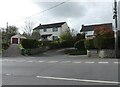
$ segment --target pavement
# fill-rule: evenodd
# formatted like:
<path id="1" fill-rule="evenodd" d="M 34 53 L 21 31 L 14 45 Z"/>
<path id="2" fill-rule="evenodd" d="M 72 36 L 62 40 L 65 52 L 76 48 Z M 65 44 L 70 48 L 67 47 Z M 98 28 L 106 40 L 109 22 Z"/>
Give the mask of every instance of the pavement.
<path id="1" fill-rule="evenodd" d="M 118 68 L 120 63 L 118 59 L 109 59 L 93 58 L 89 58 L 85 55 L 74 56 L 66 55 L 62 54 L 62 49 L 60 50 L 54 50 L 43 53 L 45 54 L 33 55 L 35 56 L 19 57 L 15 58 L 11 57 L 6 57 L 0 60 L 2 63 L 2 81 L 3 85 L 118 85 L 119 81 Z"/>

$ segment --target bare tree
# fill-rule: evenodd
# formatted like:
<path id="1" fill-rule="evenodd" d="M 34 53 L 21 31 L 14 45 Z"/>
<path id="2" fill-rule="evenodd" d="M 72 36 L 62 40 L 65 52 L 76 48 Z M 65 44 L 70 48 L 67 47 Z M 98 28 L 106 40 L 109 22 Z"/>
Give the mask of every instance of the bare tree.
<path id="1" fill-rule="evenodd" d="M 23 28 L 22 26 L 22 31 L 25 33 L 29 36 L 31 36 L 33 30 L 34 24 L 32 21 L 28 20 L 26 21 L 25 22 Z"/>

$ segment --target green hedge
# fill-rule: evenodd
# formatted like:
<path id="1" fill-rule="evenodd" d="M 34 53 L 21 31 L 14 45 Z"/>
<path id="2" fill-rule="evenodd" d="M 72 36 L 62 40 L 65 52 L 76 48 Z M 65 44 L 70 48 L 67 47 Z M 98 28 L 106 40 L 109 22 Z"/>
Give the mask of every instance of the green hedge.
<path id="1" fill-rule="evenodd" d="M 86 39 L 84 43 L 85 44 L 85 48 L 88 49 L 95 49 L 94 43 L 93 39 Z"/>
<path id="2" fill-rule="evenodd" d="M 85 47 L 84 40 L 81 40 L 77 41 L 74 45 L 74 47 L 78 49 L 79 50 L 85 50 Z"/>
<path id="3" fill-rule="evenodd" d="M 6 49 L 10 46 L 9 45 L 8 43 L 2 43 L 2 49 Z"/>
<path id="4" fill-rule="evenodd" d="M 23 47 L 23 48 L 27 49 L 31 49 L 36 48 L 39 46 L 39 42 L 37 40 L 29 39 L 23 39 L 21 42 L 21 43 Z"/>
<path id="5" fill-rule="evenodd" d="M 94 44 L 95 48 L 100 49 L 114 49 L 115 43 L 115 39 L 113 38 L 104 38 L 106 37 L 102 38 L 96 38 L 98 37 L 94 38 Z"/>
<path id="6" fill-rule="evenodd" d="M 113 38 L 109 38 L 103 37 L 105 38 L 101 37 L 97 37 L 93 39 L 89 39 L 85 40 L 85 45 L 86 49 L 114 49 L 115 45 L 115 39 Z M 119 39 L 119 45 L 120 43 L 120 37 Z M 120 45 L 119 46 L 120 48 Z"/>

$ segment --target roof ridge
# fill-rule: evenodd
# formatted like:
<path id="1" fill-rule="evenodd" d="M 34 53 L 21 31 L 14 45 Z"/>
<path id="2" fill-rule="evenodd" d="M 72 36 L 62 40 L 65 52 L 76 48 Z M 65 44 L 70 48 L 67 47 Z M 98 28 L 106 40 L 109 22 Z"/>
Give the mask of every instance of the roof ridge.
<path id="1" fill-rule="evenodd" d="M 97 24 L 85 25 L 83 26 L 95 26 L 102 25 L 111 24 L 113 23 L 99 23 L 101 24 Z"/>

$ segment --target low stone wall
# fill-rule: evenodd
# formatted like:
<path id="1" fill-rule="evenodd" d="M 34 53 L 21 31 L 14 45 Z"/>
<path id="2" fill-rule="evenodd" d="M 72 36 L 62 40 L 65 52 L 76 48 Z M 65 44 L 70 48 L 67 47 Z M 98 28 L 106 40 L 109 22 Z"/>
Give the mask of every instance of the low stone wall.
<path id="1" fill-rule="evenodd" d="M 98 51 L 96 50 L 87 50 L 87 56 L 90 57 L 98 57 Z"/>
<path id="2" fill-rule="evenodd" d="M 89 57 L 93 57 L 91 58 L 95 57 L 98 58 L 96 57 L 103 58 L 115 58 L 115 50 L 109 49 L 105 49 L 101 50 L 98 50 L 100 51 L 94 50 L 87 50 L 87 56 Z M 118 56 L 120 59 L 120 49 L 118 52 Z"/>
<path id="3" fill-rule="evenodd" d="M 107 49 L 103 49 L 105 50 L 100 50 L 99 53 L 99 57 L 102 58 L 115 58 L 115 50 Z M 120 57 L 120 54 L 117 55 Z M 119 52 L 117 53 L 120 53 L 120 49 Z"/>

